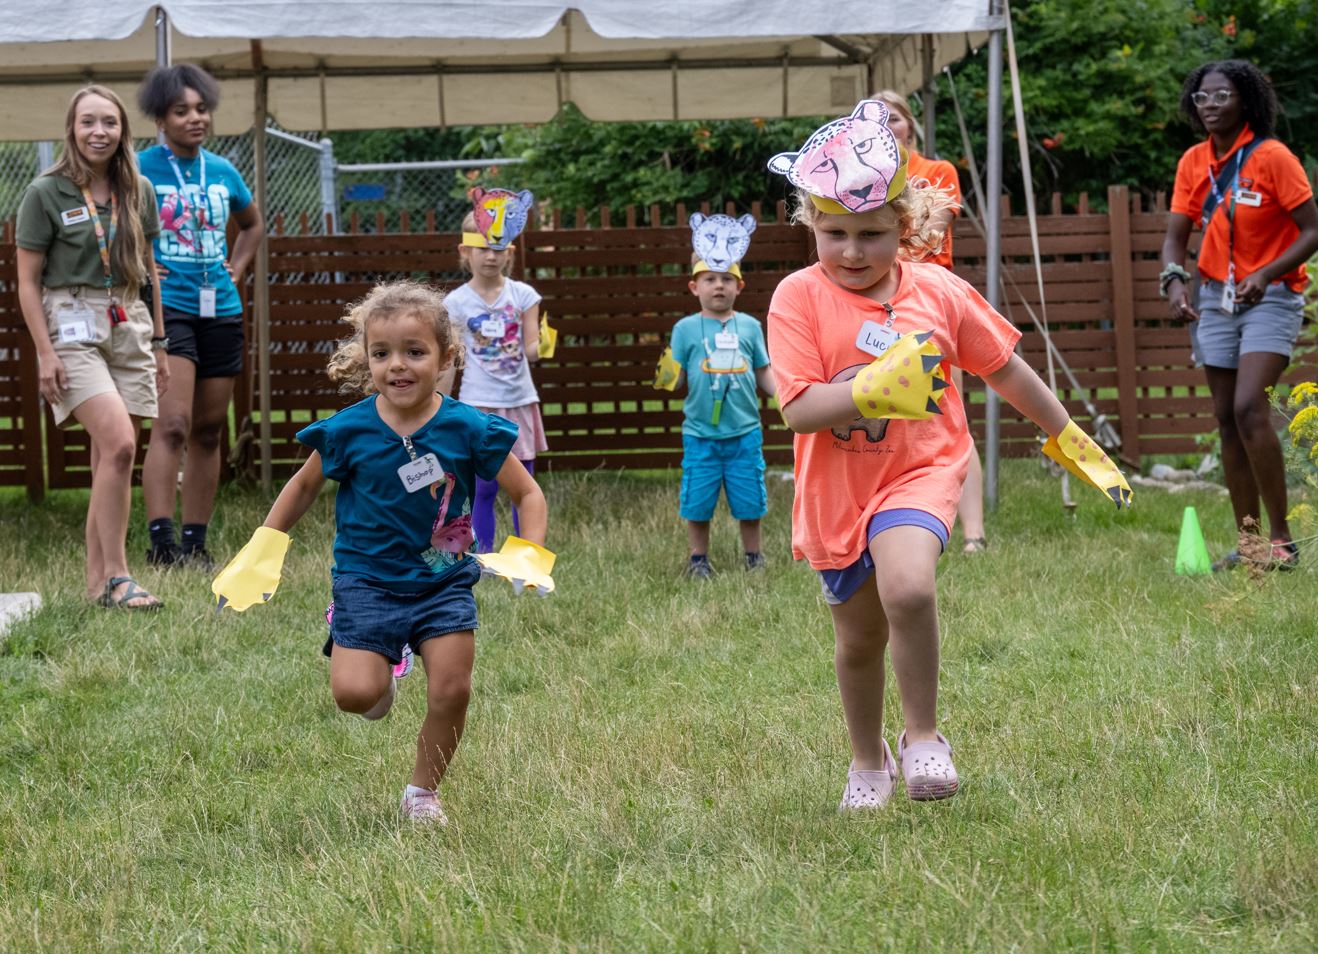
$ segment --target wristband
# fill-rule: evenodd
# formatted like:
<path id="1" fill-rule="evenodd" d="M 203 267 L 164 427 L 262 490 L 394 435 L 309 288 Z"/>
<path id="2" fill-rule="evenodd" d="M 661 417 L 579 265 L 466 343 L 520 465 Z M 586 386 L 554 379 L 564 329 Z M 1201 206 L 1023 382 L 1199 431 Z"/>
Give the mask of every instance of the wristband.
<path id="1" fill-rule="evenodd" d="M 1168 262 L 1164 266 L 1159 275 L 1159 295 L 1163 298 L 1169 297 L 1167 291 L 1171 281 L 1177 278 L 1187 284 L 1191 281 L 1191 275 L 1185 268 L 1176 263 Z"/>
<path id="2" fill-rule="evenodd" d="M 153 336 L 150 341 L 152 350 L 163 350 L 168 351 L 170 340 L 168 336 Z"/>

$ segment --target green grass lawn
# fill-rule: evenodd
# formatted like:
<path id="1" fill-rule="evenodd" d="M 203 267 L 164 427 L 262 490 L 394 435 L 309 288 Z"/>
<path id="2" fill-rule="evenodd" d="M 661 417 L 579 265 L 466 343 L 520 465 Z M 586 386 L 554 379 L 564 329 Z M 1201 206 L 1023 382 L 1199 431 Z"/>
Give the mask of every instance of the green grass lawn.
<path id="1" fill-rule="evenodd" d="M 0 496 L 0 589 L 43 591 L 48 608 L 0 641 L 0 950 L 782 950 L 1312 950 L 1318 941 L 1318 550 L 1295 573 L 1182 579 L 1172 573 L 1182 506 L 1196 505 L 1215 554 L 1232 542 L 1225 498 L 1138 492 L 1135 511 L 1118 514 L 1094 492 L 1077 486 L 1078 518 L 1062 517 L 1057 486 L 1033 462 L 1005 464 L 1002 507 L 989 520 L 990 552 L 944 558 L 939 575 L 943 628 L 942 727 L 955 746 L 964 789 L 948 802 L 912 804 L 900 792 L 882 814 L 841 818 L 835 812 L 849 758 L 831 663 L 831 631 L 814 573 L 789 560 L 790 483 L 772 480 L 765 577 L 738 572 L 734 525 L 716 521 L 713 584 L 680 581 L 685 535 L 676 513 L 676 475 L 565 475 L 546 478 L 559 591 L 550 599 L 515 598 L 497 581 L 479 585 L 482 625 L 469 730 L 442 794 L 453 824 L 448 831 L 412 829 L 394 816 L 424 702 L 421 670 L 405 681 L 391 717 L 373 724 L 334 710 L 321 649 L 328 584 L 332 499 L 325 495 L 300 526 L 274 602 L 216 618 L 206 579 L 187 571 L 139 574 L 169 605 L 153 616 L 95 610 L 80 601 L 83 494 L 57 493 L 35 508 L 15 492 Z M 223 491 L 211 549 L 230 556 L 265 514 L 259 494 L 231 487 Z M 142 567 L 143 530 L 133 527 L 132 565 Z M 900 729 L 896 698 L 888 698 L 890 742 Z"/>

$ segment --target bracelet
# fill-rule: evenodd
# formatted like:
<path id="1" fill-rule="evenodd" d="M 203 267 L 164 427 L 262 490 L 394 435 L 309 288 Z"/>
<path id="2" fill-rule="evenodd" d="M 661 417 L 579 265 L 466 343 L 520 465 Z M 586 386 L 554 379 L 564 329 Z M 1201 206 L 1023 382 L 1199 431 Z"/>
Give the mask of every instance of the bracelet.
<path id="1" fill-rule="evenodd" d="M 166 336 L 153 337 L 150 340 L 152 350 L 168 350 L 170 339 Z"/>
<path id="2" fill-rule="evenodd" d="M 1166 299 L 1169 285 L 1173 279 L 1178 279 L 1187 284 L 1191 281 L 1191 274 L 1183 267 L 1177 263 L 1167 262 L 1159 275 L 1159 296 Z"/>

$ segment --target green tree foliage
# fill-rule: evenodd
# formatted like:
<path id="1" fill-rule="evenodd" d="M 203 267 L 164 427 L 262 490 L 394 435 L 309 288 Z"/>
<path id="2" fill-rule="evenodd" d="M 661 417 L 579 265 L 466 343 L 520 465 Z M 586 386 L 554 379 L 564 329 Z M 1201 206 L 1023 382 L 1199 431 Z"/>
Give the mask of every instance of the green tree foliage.
<path id="1" fill-rule="evenodd" d="M 1057 190 L 1070 198 L 1085 190 L 1101 204 L 1108 183 L 1124 183 L 1147 194 L 1171 189 L 1178 157 L 1197 138 L 1179 111 L 1180 88 L 1187 74 L 1205 61 L 1229 58 L 1249 59 L 1273 79 L 1283 111 L 1277 135 L 1313 169 L 1318 155 L 1318 48 L 1313 0 L 1037 0 L 1012 5 L 1033 175 L 1040 195 Z M 977 156 L 986 154 L 987 52 L 982 50 L 951 69 Z M 936 106 L 938 152 L 955 160 L 963 154 L 947 80 L 942 78 Z M 1020 173 L 1007 72 L 1004 66 L 1004 178 L 1008 189 L 1020 197 Z"/>
<path id="2" fill-rule="evenodd" d="M 1101 207 L 1108 184 L 1123 183 L 1148 195 L 1171 189 L 1178 156 L 1197 139 L 1178 106 L 1184 76 L 1206 60 L 1236 57 L 1254 61 L 1273 81 L 1283 108 L 1277 134 L 1315 174 L 1318 164 L 1318 0 L 1023 0 L 1012 4 L 1034 182 L 1041 197 L 1057 190 L 1071 202 L 1083 190 Z M 455 177 L 455 196 L 474 183 L 530 189 L 559 210 L 658 203 L 667 213 L 675 202 L 771 203 L 787 195 L 786 183 L 764 169 L 771 154 L 796 147 L 826 117 L 696 122 L 595 123 L 569 103 L 553 120 L 543 125 L 399 130 L 335 135 L 340 162 L 359 162 L 430 158 L 522 156 L 527 164 L 480 171 Z M 983 48 L 950 69 L 980 165 L 986 152 L 987 54 Z M 966 168 L 947 77 L 941 77 L 937 101 L 937 152 Z M 1019 201 L 1022 188 L 1007 72 L 1004 67 L 1004 183 Z"/>

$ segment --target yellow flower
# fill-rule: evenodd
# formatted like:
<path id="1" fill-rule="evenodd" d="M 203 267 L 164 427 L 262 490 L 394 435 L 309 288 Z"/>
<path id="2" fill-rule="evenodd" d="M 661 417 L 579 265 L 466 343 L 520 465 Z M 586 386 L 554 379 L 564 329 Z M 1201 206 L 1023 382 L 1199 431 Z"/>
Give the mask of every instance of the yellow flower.
<path id="1" fill-rule="evenodd" d="M 1288 428 L 1293 442 L 1308 441 L 1318 441 L 1318 405 L 1311 405 L 1299 411 L 1291 421 Z"/>
<path id="2" fill-rule="evenodd" d="M 1291 391 L 1288 401 L 1288 405 L 1293 408 L 1297 407 L 1304 403 L 1310 399 L 1318 400 L 1318 383 L 1310 381 L 1305 381 L 1295 386 Z"/>
<path id="3" fill-rule="evenodd" d="M 1291 509 L 1287 516 L 1287 521 L 1297 524 L 1307 533 L 1309 525 L 1315 518 L 1315 512 L 1313 507 L 1307 503 L 1300 503 Z"/>

